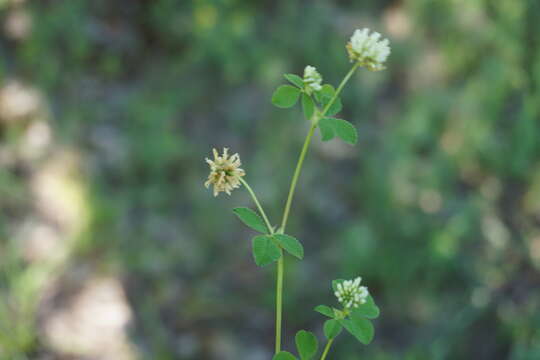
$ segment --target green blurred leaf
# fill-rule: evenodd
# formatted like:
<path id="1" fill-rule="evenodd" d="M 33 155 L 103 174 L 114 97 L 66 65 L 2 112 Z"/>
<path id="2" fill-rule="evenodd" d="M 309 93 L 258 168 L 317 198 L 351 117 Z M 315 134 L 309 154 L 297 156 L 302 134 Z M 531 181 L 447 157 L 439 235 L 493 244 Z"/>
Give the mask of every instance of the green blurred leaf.
<path id="1" fill-rule="evenodd" d="M 300 90 L 297 88 L 290 85 L 283 85 L 278 87 L 274 93 L 272 97 L 272 103 L 276 106 L 282 108 L 289 108 L 295 105 L 300 95 Z"/>
<path id="2" fill-rule="evenodd" d="M 338 136 L 344 141 L 352 145 L 356 144 L 358 139 L 357 130 L 352 124 L 347 121 L 340 119 L 333 119 L 333 128 L 337 136 Z"/>
<path id="3" fill-rule="evenodd" d="M 378 317 L 380 313 L 379 309 L 375 303 L 371 295 L 369 295 L 365 304 L 360 305 L 356 308 L 353 310 L 352 315 L 355 316 L 365 317 L 370 319 L 374 319 Z"/>
<path id="4" fill-rule="evenodd" d="M 301 359 L 304 360 L 308 360 L 312 358 L 316 354 L 318 347 L 318 341 L 314 334 L 310 332 L 304 330 L 300 330 L 295 337 L 296 346 Z"/>
<path id="5" fill-rule="evenodd" d="M 328 141 L 334 138 L 335 135 L 333 127 L 332 120 L 329 118 L 323 118 L 319 120 L 318 125 L 321 135 L 322 142 L 323 141 Z"/>
<path id="6" fill-rule="evenodd" d="M 374 334 L 374 329 L 372 323 L 368 320 L 364 318 L 359 317 L 355 317 L 351 319 L 343 319 L 339 320 L 340 324 L 351 334 L 358 340 L 362 343 L 366 345 L 372 341 Z"/>
<path id="7" fill-rule="evenodd" d="M 274 243 L 269 235 L 258 235 L 252 239 L 253 255 L 255 262 L 258 266 L 265 266 L 277 260 L 281 257 L 281 251 L 278 246 Z"/>
<path id="8" fill-rule="evenodd" d="M 314 310 L 324 315 L 332 318 L 334 317 L 334 313 L 333 309 L 325 305 L 320 305 L 316 307 L 315 306 Z"/>
<path id="9" fill-rule="evenodd" d="M 287 80 L 301 89 L 304 88 L 304 84 L 303 80 L 300 76 L 293 74 L 284 74 L 284 76 Z"/>
<path id="10" fill-rule="evenodd" d="M 234 212 L 244 224 L 253 229 L 259 232 L 267 234 L 268 230 L 262 218 L 256 213 L 252 210 L 248 208 L 244 207 L 233 208 Z"/>
<path id="11" fill-rule="evenodd" d="M 303 259 L 304 255 L 304 250 L 302 244 L 295 238 L 291 236 L 284 234 L 274 234 L 273 236 L 279 245 L 285 249 L 289 253 L 299 259 Z"/>
<path id="12" fill-rule="evenodd" d="M 325 337 L 329 340 L 336 337 L 337 336 L 341 333 L 342 329 L 342 325 L 338 321 L 334 319 L 330 319 L 330 320 L 325 321 L 323 329 L 324 331 Z"/>
<path id="13" fill-rule="evenodd" d="M 311 120 L 312 117 L 315 109 L 315 105 L 311 97 L 303 92 L 302 97 L 302 106 L 304 115 L 307 120 Z"/>
<path id="14" fill-rule="evenodd" d="M 356 144 L 358 137 L 356 129 L 352 124 L 344 120 L 340 119 L 325 117 L 320 120 L 318 125 L 321 131 L 322 140 L 327 141 L 331 139 L 336 135 L 346 142 L 352 145 Z"/>

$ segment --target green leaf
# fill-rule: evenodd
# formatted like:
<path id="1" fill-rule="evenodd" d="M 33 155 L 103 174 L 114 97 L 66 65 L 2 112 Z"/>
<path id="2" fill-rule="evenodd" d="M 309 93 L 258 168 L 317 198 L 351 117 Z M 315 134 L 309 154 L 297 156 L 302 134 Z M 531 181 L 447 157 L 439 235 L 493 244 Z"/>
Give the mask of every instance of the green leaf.
<path id="1" fill-rule="evenodd" d="M 272 103 L 276 106 L 282 108 L 289 108 L 295 105 L 300 95 L 300 89 L 297 88 L 290 85 L 282 85 L 277 88 L 272 97 Z"/>
<path id="2" fill-rule="evenodd" d="M 304 255 L 304 251 L 303 247 L 299 241 L 295 238 L 291 236 L 284 234 L 274 234 L 273 236 L 277 243 L 282 247 L 289 253 L 299 259 L 302 259 Z"/>
<path id="3" fill-rule="evenodd" d="M 299 76 L 294 74 L 284 74 L 284 76 L 287 80 L 301 89 L 304 88 L 304 83 L 303 79 Z"/>
<path id="4" fill-rule="evenodd" d="M 234 212 L 244 224 L 253 229 L 259 232 L 267 234 L 268 230 L 262 218 L 256 213 L 252 210 L 248 208 L 244 207 L 233 208 Z"/>
<path id="5" fill-rule="evenodd" d="M 353 310 L 352 315 L 355 316 L 365 317 L 370 319 L 374 319 L 378 317 L 380 313 L 379 309 L 375 303 L 371 295 L 369 295 L 366 302 Z"/>
<path id="6" fill-rule="evenodd" d="M 325 322 L 323 327 L 324 333 L 327 339 L 329 340 L 336 337 L 341 333 L 342 329 L 342 325 L 338 321 L 334 319 L 330 319 Z"/>
<path id="7" fill-rule="evenodd" d="M 334 138 L 335 135 L 331 118 L 323 118 L 319 120 L 318 125 L 321 135 L 322 142 L 323 141 L 328 141 Z"/>
<path id="8" fill-rule="evenodd" d="M 356 129 L 352 124 L 347 121 L 340 119 L 332 119 L 333 128 L 337 136 L 347 143 L 353 145 L 357 143 L 358 137 Z"/>
<path id="9" fill-rule="evenodd" d="M 304 115 L 307 120 L 311 120 L 312 117 L 314 112 L 315 108 L 314 102 L 310 96 L 304 93 L 302 95 L 302 106 Z"/>
<path id="10" fill-rule="evenodd" d="M 272 360 L 297 360 L 297 358 L 293 355 L 290 353 L 285 351 L 281 351 L 272 358 Z"/>
<path id="11" fill-rule="evenodd" d="M 314 310 L 328 317 L 334 318 L 334 311 L 329 307 L 325 305 L 320 305 L 316 307 L 315 306 Z"/>
<path id="12" fill-rule="evenodd" d="M 255 262 L 258 266 L 265 266 L 277 260 L 281 257 L 281 251 L 277 245 L 273 242 L 271 237 L 267 235 L 260 235 L 253 238 L 252 242 L 253 248 L 253 255 Z"/>
<path id="13" fill-rule="evenodd" d="M 324 110 L 333 97 L 335 93 L 333 86 L 329 84 L 325 84 L 320 91 L 315 93 L 316 99 L 320 103 Z M 342 108 L 342 104 L 338 96 L 334 101 L 328 110 L 326 111 L 325 116 L 332 116 L 338 113 Z"/>
<path id="14" fill-rule="evenodd" d="M 352 124 L 344 120 L 340 119 L 325 117 L 320 120 L 318 124 L 319 128 L 321 132 L 321 136 L 323 141 L 327 141 L 331 139 L 336 135 L 346 142 L 352 145 L 356 144 L 358 137 L 356 129 Z"/>
<path id="15" fill-rule="evenodd" d="M 314 334 L 310 332 L 304 330 L 300 330 L 295 337 L 296 346 L 301 359 L 304 360 L 308 360 L 312 358 L 316 354 L 318 347 L 318 341 Z"/>
<path id="16" fill-rule="evenodd" d="M 346 319 L 339 320 L 339 321 L 347 331 L 353 335 L 358 340 L 362 343 L 366 345 L 372 341 L 374 334 L 374 329 L 372 324 L 369 320 L 360 317 L 356 317 L 350 320 Z"/>

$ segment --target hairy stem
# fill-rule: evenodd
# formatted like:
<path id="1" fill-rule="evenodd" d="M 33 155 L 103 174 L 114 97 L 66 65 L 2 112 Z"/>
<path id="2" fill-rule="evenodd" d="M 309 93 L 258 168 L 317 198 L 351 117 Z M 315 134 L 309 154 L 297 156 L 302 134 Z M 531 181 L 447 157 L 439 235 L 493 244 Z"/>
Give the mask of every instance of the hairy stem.
<path id="1" fill-rule="evenodd" d="M 328 341 L 321 356 L 320 360 L 324 360 L 326 357 L 332 344 L 334 340 L 333 338 L 329 340 Z"/>

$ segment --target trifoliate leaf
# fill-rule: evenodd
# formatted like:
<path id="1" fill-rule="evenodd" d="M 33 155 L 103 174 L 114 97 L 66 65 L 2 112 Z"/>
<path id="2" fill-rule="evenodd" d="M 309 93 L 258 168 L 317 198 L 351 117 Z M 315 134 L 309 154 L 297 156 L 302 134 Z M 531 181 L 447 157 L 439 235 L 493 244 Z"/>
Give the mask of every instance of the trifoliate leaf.
<path id="1" fill-rule="evenodd" d="M 302 106 L 304 115 L 307 120 L 311 120 L 312 117 L 314 112 L 315 108 L 314 102 L 310 96 L 304 93 L 302 95 Z"/>
<path id="2" fill-rule="evenodd" d="M 342 326 L 338 321 L 334 319 L 330 319 L 330 320 L 325 321 L 323 329 L 325 335 L 328 340 L 334 338 L 340 334 L 342 330 Z"/>
<path id="3" fill-rule="evenodd" d="M 276 106 L 282 108 L 289 108 L 295 105 L 298 100 L 301 91 L 297 88 L 290 85 L 282 85 L 277 88 L 272 97 L 272 103 Z"/>
<path id="4" fill-rule="evenodd" d="M 369 295 L 366 300 L 366 303 L 360 305 L 356 308 L 353 310 L 352 315 L 355 316 L 365 317 L 370 319 L 374 319 L 378 317 L 380 313 L 379 309 L 375 303 L 371 295 Z"/>
<path id="5" fill-rule="evenodd" d="M 304 255 L 304 250 L 302 244 L 295 238 L 291 236 L 284 234 L 274 234 L 273 236 L 277 243 L 282 247 L 289 253 L 299 259 L 302 259 Z"/>
<path id="6" fill-rule="evenodd" d="M 233 211 L 245 225 L 259 232 L 267 234 L 268 230 L 262 218 L 256 213 L 252 210 L 248 208 L 244 207 L 233 208 Z"/>
<path id="7" fill-rule="evenodd" d="M 333 309 L 325 305 L 320 305 L 316 307 L 315 306 L 314 310 L 328 317 L 334 318 L 334 313 Z"/>
<path id="8" fill-rule="evenodd" d="M 281 257 L 281 251 L 277 245 L 273 241 L 271 237 L 267 235 L 260 235 L 252 238 L 252 245 L 253 255 L 255 262 L 258 266 L 265 266 L 277 260 Z"/>
<path id="9" fill-rule="evenodd" d="M 333 127 L 332 119 L 330 118 L 323 118 L 319 120 L 318 125 L 321 135 L 322 142 L 323 141 L 328 141 L 334 138 L 335 134 Z"/>
<path id="10" fill-rule="evenodd" d="M 297 360 L 297 358 L 293 355 L 290 353 L 285 351 L 281 351 L 272 358 L 272 360 Z"/>
<path id="11" fill-rule="evenodd" d="M 318 347 L 318 341 L 314 334 L 310 332 L 304 330 L 300 330 L 295 337 L 296 346 L 301 359 L 304 360 L 308 360 L 312 358 L 316 354 Z"/>
<path id="12" fill-rule="evenodd" d="M 301 89 L 304 87 L 304 83 L 302 78 L 300 76 L 293 74 L 284 74 L 284 76 L 287 80 Z"/>
<path id="13" fill-rule="evenodd" d="M 368 320 L 364 318 L 359 317 L 355 317 L 351 319 L 343 319 L 339 320 L 340 324 L 350 333 L 362 343 L 366 345 L 372 341 L 374 334 L 374 329 L 372 323 Z"/>

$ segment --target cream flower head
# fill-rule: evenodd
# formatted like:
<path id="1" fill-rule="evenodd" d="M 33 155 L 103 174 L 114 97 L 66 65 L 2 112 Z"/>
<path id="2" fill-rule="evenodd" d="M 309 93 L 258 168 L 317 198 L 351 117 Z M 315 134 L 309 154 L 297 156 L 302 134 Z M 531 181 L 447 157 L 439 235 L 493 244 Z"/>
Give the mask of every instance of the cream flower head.
<path id="1" fill-rule="evenodd" d="M 389 45 L 388 39 L 381 39 L 381 35 L 377 32 L 372 32 L 370 35 L 370 30 L 366 28 L 361 30 L 357 29 L 353 34 L 349 42 L 346 47 L 351 61 L 356 62 L 372 71 L 377 71 L 385 69 L 384 65 L 383 65 L 391 51 Z"/>
<path id="2" fill-rule="evenodd" d="M 360 287 L 361 277 L 357 277 L 356 279 L 352 280 L 347 280 L 337 284 L 337 290 L 334 294 L 338 299 L 341 304 L 346 308 L 355 308 L 362 304 L 366 303 L 369 293 L 367 287 L 361 285 Z"/>
<path id="3" fill-rule="evenodd" d="M 321 84 L 322 80 L 322 77 L 315 67 L 309 65 L 305 67 L 304 71 L 304 75 L 303 79 L 305 86 L 306 91 L 310 94 L 315 91 L 320 91 L 322 88 Z"/>
<path id="4" fill-rule="evenodd" d="M 213 151 L 214 159 L 212 160 L 205 158 L 210 167 L 210 173 L 207 180 L 204 184 L 207 189 L 211 185 L 213 185 L 213 192 L 216 197 L 220 192 L 224 192 L 230 195 L 232 190 L 239 187 L 241 184 L 240 178 L 244 176 L 245 174 L 244 170 L 240 168 L 241 162 L 238 154 L 235 154 L 229 157 L 228 152 L 228 148 L 224 148 L 223 155 L 219 155 L 218 151 L 214 147 Z"/>

